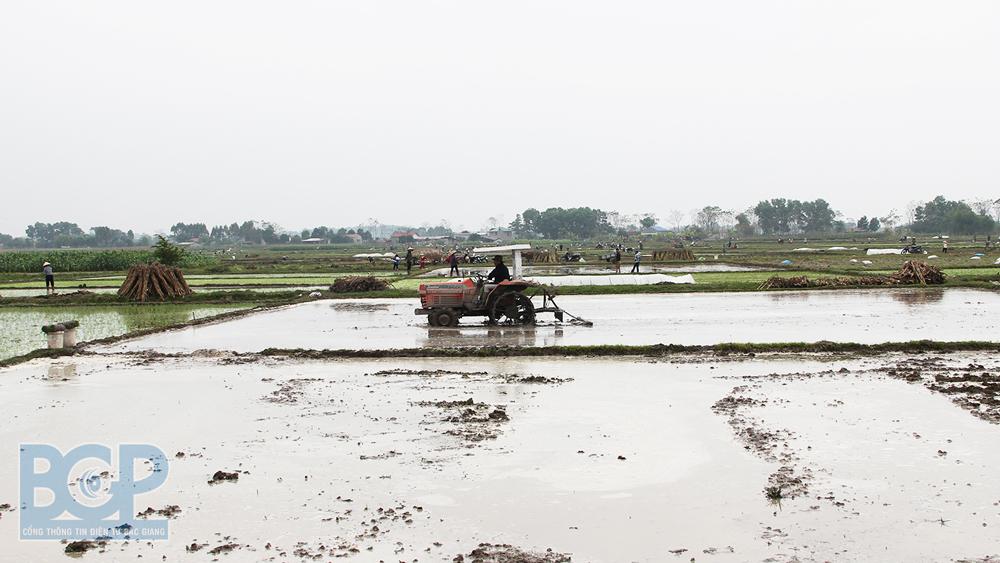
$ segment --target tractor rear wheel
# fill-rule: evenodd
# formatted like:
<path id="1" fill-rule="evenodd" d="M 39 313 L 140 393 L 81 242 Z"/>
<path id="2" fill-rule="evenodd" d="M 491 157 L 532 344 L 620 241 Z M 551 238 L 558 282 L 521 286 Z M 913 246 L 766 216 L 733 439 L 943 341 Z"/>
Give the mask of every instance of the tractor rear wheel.
<path id="1" fill-rule="evenodd" d="M 460 315 L 455 311 L 448 309 L 442 309 L 434 311 L 428 315 L 428 321 L 432 326 L 443 327 L 453 327 L 458 325 Z"/>
<path id="2" fill-rule="evenodd" d="M 535 313 L 534 306 L 529 297 L 521 293 L 512 291 L 500 296 L 495 300 L 490 310 L 490 319 L 492 323 L 499 324 L 517 324 L 522 325 L 533 324 L 535 320 Z"/>

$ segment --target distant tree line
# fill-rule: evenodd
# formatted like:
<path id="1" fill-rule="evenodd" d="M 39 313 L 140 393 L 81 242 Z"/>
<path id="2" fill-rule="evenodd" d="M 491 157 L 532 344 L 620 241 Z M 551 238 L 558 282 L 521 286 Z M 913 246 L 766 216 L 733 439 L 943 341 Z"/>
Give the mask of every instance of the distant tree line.
<path id="1" fill-rule="evenodd" d="M 773 199 L 760 202 L 734 217 L 733 231 L 741 236 L 764 235 L 778 235 L 802 233 L 823 234 L 849 231 L 875 233 L 885 230 L 892 231 L 899 227 L 909 232 L 924 234 L 986 235 L 996 232 L 1000 225 L 991 212 L 1000 216 L 1000 200 L 980 200 L 971 204 L 963 201 L 948 200 L 943 196 L 938 196 L 932 200 L 913 207 L 909 222 L 901 222 L 899 215 L 894 210 L 882 216 L 864 215 L 851 223 L 844 221 L 841 214 L 832 208 L 825 200 L 803 201 L 788 199 Z"/>
<path id="2" fill-rule="evenodd" d="M 362 229 L 333 228 L 324 226 L 304 230 L 300 233 L 280 232 L 274 224 L 249 221 L 228 225 L 214 226 L 210 231 L 204 223 L 176 223 L 171 227 L 169 239 L 176 243 L 197 242 L 205 244 L 268 244 L 297 243 L 310 238 L 320 238 L 332 243 L 349 243 L 355 240 L 351 235 L 359 235 L 362 241 L 372 241 L 372 233 Z M 98 248 L 151 247 L 156 240 L 150 235 L 136 235 L 132 230 L 124 231 L 104 226 L 94 227 L 86 231 L 76 223 L 62 221 L 53 223 L 36 222 L 25 229 L 25 236 L 19 237 L 0 233 L 0 248 Z"/>
<path id="3" fill-rule="evenodd" d="M 124 231 L 104 226 L 93 227 L 89 231 L 85 231 L 76 223 L 62 221 L 53 223 L 45 223 L 37 222 L 25 228 L 25 237 L 15 237 L 11 235 L 0 233 L 0 247 L 15 248 L 31 248 L 35 247 L 50 248 L 67 247 L 71 248 L 82 247 L 98 247 L 102 248 L 125 247 L 140 245 L 148 246 L 152 241 L 150 237 L 144 236 L 136 237 L 132 230 Z"/>
<path id="4" fill-rule="evenodd" d="M 205 244 L 278 244 L 297 243 L 307 239 L 320 239 L 332 243 L 348 243 L 356 241 L 351 235 L 359 235 L 363 241 L 369 241 L 373 238 L 370 232 L 360 229 L 334 228 L 323 226 L 303 230 L 299 233 L 282 232 L 273 224 L 265 222 L 245 221 L 246 222 L 214 226 L 210 231 L 204 223 L 177 223 L 171 227 L 171 238 L 176 242 L 199 242 Z"/>
<path id="5" fill-rule="evenodd" d="M 692 212 L 690 222 L 684 222 L 685 213 L 674 210 L 667 215 L 673 232 L 687 237 L 776 235 L 841 233 L 850 231 L 870 233 L 903 229 L 907 232 L 927 234 L 982 235 L 997 233 L 1000 216 L 1000 200 L 957 201 L 938 196 L 932 200 L 918 205 L 911 205 L 904 222 L 894 210 L 882 216 L 866 215 L 849 222 L 824 199 L 808 201 L 780 198 L 764 200 L 741 212 L 710 205 Z M 626 216 L 616 212 L 587 207 L 564 208 L 553 207 L 543 210 L 528 208 L 516 216 L 509 226 L 516 236 L 555 239 L 588 239 L 662 229 L 653 213 Z M 285 232 L 269 222 L 246 221 L 209 227 L 204 223 L 176 223 L 170 229 L 170 239 L 175 243 L 198 242 L 205 244 L 271 244 L 298 243 L 307 239 L 320 239 L 332 243 L 368 242 L 374 238 L 370 230 L 321 226 L 295 233 Z M 61 221 L 53 223 L 37 222 L 27 227 L 23 238 L 0 233 L 0 248 L 118 247 L 151 246 L 154 241 L 149 235 L 137 235 L 131 230 L 124 231 L 105 226 L 97 226 L 85 231 L 76 223 Z M 451 228 L 444 224 L 435 227 L 399 228 L 423 236 L 444 236 L 453 234 Z"/>

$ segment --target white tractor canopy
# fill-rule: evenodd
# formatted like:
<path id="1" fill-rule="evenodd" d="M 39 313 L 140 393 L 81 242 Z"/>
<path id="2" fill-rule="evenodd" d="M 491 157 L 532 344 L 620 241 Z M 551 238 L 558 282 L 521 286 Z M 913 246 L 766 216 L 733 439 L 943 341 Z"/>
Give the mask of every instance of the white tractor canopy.
<path id="1" fill-rule="evenodd" d="M 475 254 L 488 254 L 495 255 L 509 253 L 513 254 L 513 262 L 511 275 L 513 279 L 522 279 L 522 262 L 521 251 L 531 249 L 530 244 L 515 244 L 511 245 L 490 247 L 479 247 L 472 249 Z"/>

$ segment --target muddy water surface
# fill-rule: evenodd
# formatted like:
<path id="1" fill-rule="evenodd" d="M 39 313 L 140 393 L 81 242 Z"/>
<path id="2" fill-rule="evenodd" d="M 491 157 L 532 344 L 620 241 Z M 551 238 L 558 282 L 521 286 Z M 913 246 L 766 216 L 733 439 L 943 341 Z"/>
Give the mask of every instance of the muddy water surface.
<path id="1" fill-rule="evenodd" d="M 873 343 L 922 339 L 951 340 L 1000 340 L 995 312 L 1000 309 L 1000 293 L 966 289 L 932 290 L 895 289 L 891 290 L 672 294 L 644 295 L 563 296 L 557 302 L 568 311 L 594 322 L 594 327 L 552 324 L 550 315 L 539 318 L 543 323 L 534 327 L 486 327 L 480 317 L 463 318 L 458 329 L 436 329 L 428 327 L 424 318 L 412 314 L 420 302 L 410 299 L 319 301 L 257 314 L 218 325 L 196 327 L 133 340 L 114 347 L 119 350 L 150 350 L 181 352 L 207 348 L 255 352 L 269 347 L 321 349 L 377 349 L 433 346 L 645 344 L 711 344 L 727 342 L 782 342 L 821 341 Z"/>
<path id="2" fill-rule="evenodd" d="M 4 307 L 0 311 L 0 359 L 8 358 L 46 347 L 48 338 L 41 332 L 41 326 L 69 320 L 79 320 L 78 342 L 120 335 L 129 332 L 172 325 L 252 306 L 248 305 L 222 306 L 190 305 L 159 305 L 50 307 Z"/>
<path id="3" fill-rule="evenodd" d="M 950 560 L 998 553 L 994 530 L 1000 525 L 999 428 L 952 404 L 947 397 L 876 371 L 882 360 L 821 362 L 800 359 L 678 363 L 541 359 L 298 362 L 221 357 L 170 359 L 84 357 L 68 360 L 34 362 L 0 372 L 0 451 L 15 451 L 20 442 L 48 442 L 63 448 L 90 441 L 154 443 L 171 456 L 167 485 L 141 498 L 135 511 L 177 505 L 169 542 L 113 544 L 86 557 L 101 560 L 213 559 L 208 550 L 227 548 L 233 561 L 298 560 L 318 556 L 322 560 L 449 561 L 485 542 L 571 555 L 574 561 L 698 561 Z M 4 541 L 0 561 L 65 561 L 62 544 Z M 783 468 L 808 477 L 806 493 L 771 502 L 763 490 Z M 18 505 L 16 463 L 0 463 L 0 504 Z M 0 538 L 17 537 L 17 509 L 0 515 Z M 974 361 L 996 371 L 992 357 L 965 356 L 944 361 L 960 366 Z M 239 472 L 238 480 L 210 486 L 207 481 L 217 471 Z M 730 396 L 742 397 L 727 412 L 720 412 L 719 401 Z"/>

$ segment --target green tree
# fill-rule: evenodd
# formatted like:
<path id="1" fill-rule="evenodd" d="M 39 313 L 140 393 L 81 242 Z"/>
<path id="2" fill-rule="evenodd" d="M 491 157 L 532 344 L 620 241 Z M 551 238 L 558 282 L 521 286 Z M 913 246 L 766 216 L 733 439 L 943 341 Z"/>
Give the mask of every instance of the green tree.
<path id="1" fill-rule="evenodd" d="M 537 224 L 541 216 L 541 212 L 533 208 L 528 208 L 521 215 L 525 229 L 530 232 L 538 232 Z"/>
<path id="2" fill-rule="evenodd" d="M 748 237 L 754 235 L 755 228 L 751 219 L 747 212 L 738 214 L 735 218 L 736 222 L 736 230 L 739 235 L 743 237 Z"/>
<path id="3" fill-rule="evenodd" d="M 550 208 L 540 212 L 534 209 L 527 209 L 520 215 L 526 230 L 551 239 L 566 237 L 585 239 L 611 232 L 612 228 L 608 221 L 608 214 L 602 210 L 585 207 L 577 208 Z"/>
<path id="4" fill-rule="evenodd" d="M 836 213 L 824 199 L 817 199 L 813 201 L 796 202 L 797 206 L 800 211 L 799 226 L 803 231 L 811 233 L 829 232 L 833 227 L 833 223 Z"/>
<path id="5" fill-rule="evenodd" d="M 647 230 L 651 229 L 656 225 L 657 221 L 657 217 L 651 213 L 646 213 L 640 220 L 640 224 L 642 228 Z"/>
<path id="6" fill-rule="evenodd" d="M 186 254 L 185 250 L 177 245 L 173 244 L 161 235 L 157 235 L 158 239 L 157 243 L 153 246 L 153 255 L 155 260 L 167 266 L 176 266 L 182 261 Z"/>
<path id="7" fill-rule="evenodd" d="M 189 242 L 195 240 L 208 239 L 210 234 L 204 223 L 194 223 L 190 224 L 182 223 L 176 223 L 170 229 L 172 238 L 178 242 Z"/>
<path id="8" fill-rule="evenodd" d="M 947 200 L 942 195 L 917 207 L 914 214 L 915 220 L 912 227 L 915 232 L 930 233 L 944 233 L 965 235 L 993 233 L 996 229 L 996 221 L 988 215 L 981 213 L 976 213 L 966 202 Z"/>

